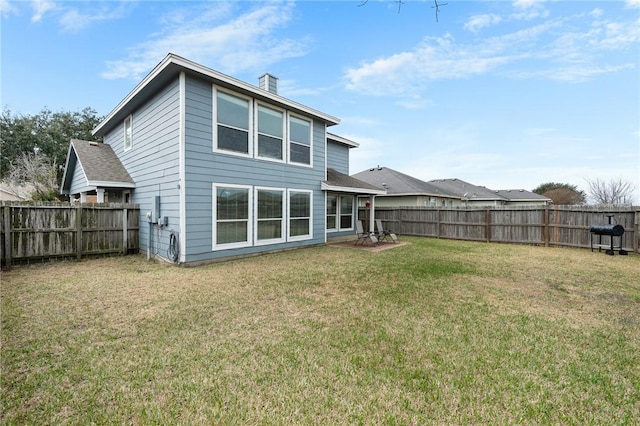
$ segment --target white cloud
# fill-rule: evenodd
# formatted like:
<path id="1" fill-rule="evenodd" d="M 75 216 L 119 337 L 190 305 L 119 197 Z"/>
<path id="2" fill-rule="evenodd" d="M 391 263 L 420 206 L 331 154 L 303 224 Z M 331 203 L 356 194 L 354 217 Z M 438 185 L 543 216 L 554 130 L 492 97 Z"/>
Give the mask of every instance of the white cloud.
<path id="1" fill-rule="evenodd" d="M 12 14 L 17 14 L 18 12 L 18 8 L 12 4 L 12 3 L 7 0 L 0 0 L 0 17 L 7 17 Z"/>
<path id="2" fill-rule="evenodd" d="M 55 6 L 54 2 L 45 0 L 33 0 L 32 3 L 33 14 L 30 22 L 36 23 L 41 21 L 44 16 L 48 11 L 53 10 Z"/>
<path id="3" fill-rule="evenodd" d="M 525 9 L 527 9 L 538 5 L 544 2 L 546 0 L 514 0 L 512 4 L 514 8 Z"/>
<path id="4" fill-rule="evenodd" d="M 640 0 L 626 0 L 625 3 L 627 8 L 640 8 Z"/>
<path id="5" fill-rule="evenodd" d="M 59 20 L 59 24 L 64 31 L 73 32 L 79 31 L 91 25 L 96 22 L 107 21 L 121 18 L 126 16 L 126 3 L 122 2 L 117 2 L 117 7 L 113 9 L 102 7 L 96 9 L 83 12 L 76 8 L 70 8 L 63 12 Z"/>
<path id="6" fill-rule="evenodd" d="M 413 49 L 376 59 L 348 69 L 344 75 L 346 89 L 376 95 L 399 96 L 415 96 L 425 89 L 428 83 L 435 80 L 458 79 L 494 72 L 517 78 L 543 78 L 577 83 L 590 80 L 600 75 L 613 73 L 636 66 L 635 61 L 619 59 L 614 63 L 608 63 L 602 60 L 604 51 L 628 49 L 640 43 L 640 20 L 636 19 L 622 22 L 607 22 L 588 13 L 548 21 L 498 36 L 461 43 L 448 34 L 441 37 L 427 37 Z M 492 18 L 477 20 L 478 24 L 468 28 L 480 28 L 482 22 L 490 22 Z"/>
<path id="7" fill-rule="evenodd" d="M 153 36 L 151 40 L 131 48 L 127 58 L 107 62 L 107 69 L 102 76 L 107 79 L 126 78 L 139 79 L 163 58 L 169 52 L 175 53 L 201 63 L 211 64 L 217 69 L 231 74 L 246 70 L 261 69 L 284 58 L 303 56 L 306 52 L 305 40 L 281 39 L 274 36 L 274 32 L 292 19 L 294 3 L 267 3 L 255 7 L 240 16 L 227 18 L 226 12 L 219 8 L 228 6 L 213 3 L 206 3 L 206 9 L 198 10 L 198 16 L 191 19 L 184 13 L 178 14 L 179 18 L 171 22 L 164 22 L 169 26 L 164 31 Z M 250 3 L 241 3 L 245 5 L 255 6 Z M 182 25 L 175 25 L 179 20 Z"/>
<path id="8" fill-rule="evenodd" d="M 475 33 L 479 31 L 480 29 L 500 23 L 503 19 L 499 16 L 494 14 L 484 14 L 480 15 L 475 15 L 471 17 L 467 21 L 464 25 L 464 28 L 471 31 Z"/>

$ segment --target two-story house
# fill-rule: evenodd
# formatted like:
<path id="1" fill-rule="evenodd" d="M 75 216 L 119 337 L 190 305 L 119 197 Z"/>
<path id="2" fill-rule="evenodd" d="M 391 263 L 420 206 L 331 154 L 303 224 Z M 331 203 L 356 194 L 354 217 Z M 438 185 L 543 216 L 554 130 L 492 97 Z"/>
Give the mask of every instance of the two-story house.
<path id="1" fill-rule="evenodd" d="M 355 142 L 327 132 L 328 128 L 339 123 L 337 118 L 277 95 L 277 78 L 265 73 L 259 80 L 259 86 L 251 85 L 173 54 L 169 54 L 116 106 L 92 132 L 103 139 L 103 144 L 74 140 L 70 145 L 61 192 L 85 201 L 88 194 L 96 194 L 98 202 L 121 202 L 139 204 L 141 210 L 140 247 L 156 256 L 180 263 L 194 263 L 326 243 L 330 239 L 354 234 L 358 196 L 371 197 L 385 192 L 379 188 L 349 177 L 349 150 L 358 146 Z"/>

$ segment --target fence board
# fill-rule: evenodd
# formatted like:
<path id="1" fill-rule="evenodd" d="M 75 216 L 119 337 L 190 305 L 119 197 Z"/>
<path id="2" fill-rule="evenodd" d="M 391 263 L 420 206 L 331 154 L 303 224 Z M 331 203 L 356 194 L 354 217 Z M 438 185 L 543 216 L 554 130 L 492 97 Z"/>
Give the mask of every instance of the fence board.
<path id="1" fill-rule="evenodd" d="M 79 259 L 83 256 L 117 253 L 125 254 L 139 249 L 138 229 L 139 225 L 139 207 L 135 205 L 113 204 L 90 204 L 3 202 L 1 206 L 2 218 L 0 224 L 2 235 L 0 241 L 2 245 L 2 264 L 8 267 L 13 263 L 27 263 L 32 260 L 65 257 L 75 257 Z"/>
<path id="2" fill-rule="evenodd" d="M 592 225 L 608 224 L 611 217 L 611 224 L 620 224 L 626 229 L 621 244 L 624 250 L 639 252 L 640 229 L 640 207 L 600 206 L 527 206 L 525 207 L 466 207 L 450 208 L 388 207 L 376 208 L 375 217 L 382 220 L 384 227 L 402 235 L 411 235 L 463 240 L 570 247 L 591 247 L 592 236 L 589 230 Z M 361 208 L 359 217 L 368 223 L 369 211 Z M 608 244 L 610 240 L 606 236 L 602 238 L 602 244 Z"/>

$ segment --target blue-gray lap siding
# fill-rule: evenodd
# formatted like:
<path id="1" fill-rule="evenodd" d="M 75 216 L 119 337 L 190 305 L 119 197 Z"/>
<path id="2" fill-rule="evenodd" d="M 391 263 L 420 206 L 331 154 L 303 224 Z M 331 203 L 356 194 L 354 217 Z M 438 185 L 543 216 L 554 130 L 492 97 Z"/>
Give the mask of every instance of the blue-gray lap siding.
<path id="1" fill-rule="evenodd" d="M 138 109 L 132 112 L 132 129 L 133 141 L 132 148 L 125 152 L 123 122 L 119 123 L 105 135 L 104 142 L 110 144 L 133 179 L 136 185 L 131 194 L 131 202 L 140 205 L 140 223 L 139 238 L 141 251 L 147 251 L 150 229 L 145 214 L 149 210 L 155 215 L 155 196 L 160 196 L 160 216 L 168 216 L 168 227 L 151 227 L 151 252 L 166 259 L 170 232 L 179 230 L 179 139 L 180 111 L 179 82 L 177 78 L 163 88 L 151 99 Z"/>
<path id="2" fill-rule="evenodd" d="M 349 148 L 345 145 L 330 141 L 329 141 L 327 145 L 327 150 L 328 154 L 327 161 L 327 167 L 335 170 L 339 172 L 344 174 L 349 175 Z"/>
<path id="3" fill-rule="evenodd" d="M 185 178 L 186 200 L 186 247 L 184 247 L 187 262 L 201 261 L 323 243 L 325 242 L 325 200 L 320 185 L 325 177 L 325 148 L 326 128 L 325 123 L 314 121 L 313 130 L 313 168 L 229 155 L 213 151 L 213 89 L 211 83 L 187 76 L 186 81 L 185 130 Z M 309 240 L 213 251 L 213 183 L 271 187 L 287 189 L 313 190 L 313 222 L 312 239 Z"/>
<path id="4" fill-rule="evenodd" d="M 328 155 L 327 160 L 327 167 L 349 176 L 349 147 L 343 144 L 330 141 L 328 141 L 327 148 Z M 327 231 L 327 238 L 332 238 L 350 236 L 355 234 L 355 230 L 349 230 L 347 231 Z M 354 221 L 355 219 L 355 211 L 357 203 L 354 197 Z"/>
<path id="5" fill-rule="evenodd" d="M 87 191 L 93 188 L 88 187 L 88 182 L 80 164 L 76 157 L 75 161 L 75 165 L 71 184 L 70 185 L 70 194 L 76 194 Z"/>

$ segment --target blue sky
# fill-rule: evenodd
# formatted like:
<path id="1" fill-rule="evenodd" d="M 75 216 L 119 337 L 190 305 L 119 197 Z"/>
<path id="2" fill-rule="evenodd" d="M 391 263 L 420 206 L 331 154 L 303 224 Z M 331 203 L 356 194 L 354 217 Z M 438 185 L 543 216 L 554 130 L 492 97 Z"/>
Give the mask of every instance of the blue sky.
<path id="1" fill-rule="evenodd" d="M 442 0 L 437 23 L 433 1 L 404 1 L 400 9 L 394 0 L 344 1 L 204 1 L 0 1 L 1 25 L 1 105 L 18 114 L 34 114 L 43 109 L 74 111 L 90 106 L 105 116 L 169 51 L 255 85 L 263 72 L 279 76 L 281 95 L 342 119 L 331 131 L 360 143 L 360 147 L 351 151 L 351 174 L 380 164 L 425 180 L 455 177 L 494 189 L 530 189 L 550 181 L 574 184 L 587 190 L 585 179 L 627 179 L 640 189 L 640 0 L 616 1 L 472 1 Z"/>

